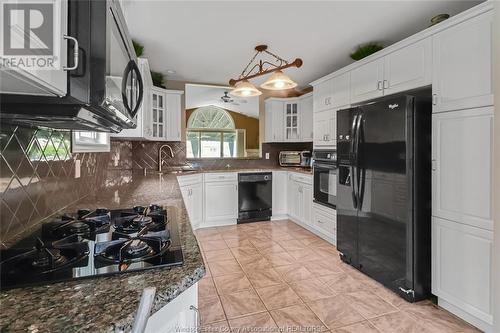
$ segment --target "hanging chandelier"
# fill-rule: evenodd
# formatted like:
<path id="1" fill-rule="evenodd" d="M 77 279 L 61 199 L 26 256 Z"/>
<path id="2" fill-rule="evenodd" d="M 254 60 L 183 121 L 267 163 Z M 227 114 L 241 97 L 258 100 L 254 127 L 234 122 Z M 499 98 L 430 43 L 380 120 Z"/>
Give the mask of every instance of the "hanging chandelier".
<path id="1" fill-rule="evenodd" d="M 231 79 L 229 82 L 230 85 L 235 87 L 230 93 L 235 96 L 244 97 L 257 96 L 263 94 L 248 80 L 268 74 L 272 74 L 260 87 L 267 90 L 277 90 L 290 89 L 296 87 L 297 83 L 284 74 L 282 70 L 292 67 L 301 67 L 303 62 L 300 58 L 296 58 L 293 62 L 289 62 L 272 53 L 267 50 L 267 45 L 259 45 L 255 47 L 255 54 L 240 75 L 238 79 Z M 263 53 L 269 55 L 274 58 L 276 63 L 272 63 L 268 61 L 260 59 L 257 63 L 255 61 L 257 57 Z"/>

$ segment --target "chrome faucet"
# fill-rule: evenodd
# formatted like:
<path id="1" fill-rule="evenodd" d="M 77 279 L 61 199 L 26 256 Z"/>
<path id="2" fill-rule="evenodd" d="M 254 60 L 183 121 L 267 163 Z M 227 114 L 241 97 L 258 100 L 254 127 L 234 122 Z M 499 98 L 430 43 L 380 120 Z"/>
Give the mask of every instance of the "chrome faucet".
<path id="1" fill-rule="evenodd" d="M 165 145 L 160 146 L 158 153 L 158 171 L 161 172 L 162 170 L 163 159 L 162 156 L 162 152 L 164 148 L 168 148 L 170 151 L 171 158 L 175 157 L 172 149 L 169 145 L 165 144 Z"/>

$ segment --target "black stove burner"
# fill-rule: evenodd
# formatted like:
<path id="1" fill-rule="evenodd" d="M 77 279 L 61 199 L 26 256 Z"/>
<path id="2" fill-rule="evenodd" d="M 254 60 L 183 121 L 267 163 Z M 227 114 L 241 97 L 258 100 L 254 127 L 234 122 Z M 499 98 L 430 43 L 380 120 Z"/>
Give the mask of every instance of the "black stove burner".
<path id="1" fill-rule="evenodd" d="M 98 243 L 95 244 L 95 250 L 94 254 L 97 259 L 107 263 L 126 264 L 139 261 L 147 260 L 163 254 L 167 251 L 171 244 L 170 233 L 166 230 L 155 232 L 149 232 L 147 227 L 145 227 L 135 236 L 124 235 L 122 238 L 108 242 Z"/>
<path id="2" fill-rule="evenodd" d="M 117 239 L 124 236 L 138 232 L 144 228 L 147 227 L 149 231 L 158 231 L 165 230 L 167 222 L 167 212 L 158 205 L 152 205 L 148 207 L 136 206 L 130 211 L 122 211 L 118 217 L 112 219 L 116 231 L 118 235 L 113 238 Z"/>
<path id="3" fill-rule="evenodd" d="M 161 267 L 177 266 L 183 264 L 183 256 L 175 217 L 177 216 L 175 207 L 168 207 L 169 213 L 173 212 L 171 220 L 167 219 L 167 210 L 157 205 L 137 206 L 126 210 L 80 209 L 74 214 L 66 214 L 57 219 L 42 224 L 30 234 L 9 248 L 0 250 L 0 290 L 25 286 L 90 277 Z"/>
<path id="4" fill-rule="evenodd" d="M 63 215 L 60 219 L 46 224 L 42 226 L 44 238 L 49 239 L 61 239 L 72 235 L 76 235 L 82 238 L 91 239 L 95 238 L 95 235 L 101 233 L 108 232 L 111 220 L 110 211 L 106 209 L 98 209 L 94 211 L 86 210 L 82 210 L 77 211 L 77 216 L 75 217 L 67 215 Z"/>
<path id="5" fill-rule="evenodd" d="M 0 262 L 0 268 L 2 280 L 2 284 L 8 280 L 22 278 L 20 275 L 32 273 L 37 274 L 45 274 L 61 270 L 71 266 L 79 267 L 87 265 L 89 252 L 88 244 L 84 242 L 78 242 L 77 236 L 72 236 L 50 243 L 45 243 L 39 238 L 36 239 L 36 243 L 32 248 L 16 249 L 2 253 L 2 262 Z"/>

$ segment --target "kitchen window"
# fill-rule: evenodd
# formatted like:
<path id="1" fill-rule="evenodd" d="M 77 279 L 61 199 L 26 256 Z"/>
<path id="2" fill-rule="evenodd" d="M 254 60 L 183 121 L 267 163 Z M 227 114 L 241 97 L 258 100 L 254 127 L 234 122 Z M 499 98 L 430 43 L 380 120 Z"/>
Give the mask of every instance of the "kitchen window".
<path id="1" fill-rule="evenodd" d="M 187 158 L 234 158 L 243 156 L 245 144 L 245 130 L 241 129 L 235 129 L 234 122 L 230 114 L 221 108 L 213 106 L 199 107 L 190 115 L 187 126 Z"/>
<path id="2" fill-rule="evenodd" d="M 72 131 L 72 153 L 89 152 L 110 152 L 110 137 L 109 133 L 98 132 L 84 131 Z"/>

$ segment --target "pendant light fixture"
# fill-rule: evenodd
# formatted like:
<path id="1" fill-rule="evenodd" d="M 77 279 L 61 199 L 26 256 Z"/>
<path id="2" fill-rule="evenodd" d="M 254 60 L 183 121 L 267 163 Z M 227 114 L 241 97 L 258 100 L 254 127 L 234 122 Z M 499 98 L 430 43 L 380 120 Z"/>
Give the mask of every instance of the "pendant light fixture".
<path id="1" fill-rule="evenodd" d="M 258 96 L 262 94 L 262 92 L 256 88 L 253 84 L 246 80 L 244 80 L 236 83 L 234 89 L 229 93 L 235 96 L 242 97 L 249 97 Z"/>
<path id="2" fill-rule="evenodd" d="M 277 70 L 260 86 L 261 88 L 269 90 L 278 90 L 289 89 L 293 88 L 297 86 L 297 83 L 292 80 L 280 70 Z"/>
<path id="3" fill-rule="evenodd" d="M 257 96 L 263 94 L 248 80 L 251 79 L 268 74 L 272 74 L 267 81 L 262 84 L 260 88 L 272 90 L 281 90 L 293 88 L 297 86 L 297 83 L 284 74 L 282 70 L 292 67 L 300 68 L 303 63 L 300 58 L 296 58 L 293 62 L 288 62 L 280 57 L 272 53 L 267 50 L 267 45 L 259 45 L 255 47 L 255 54 L 240 75 L 238 79 L 231 79 L 229 82 L 230 85 L 236 87 L 229 93 L 232 95 L 242 97 Z M 269 55 L 276 60 L 275 63 L 260 59 L 258 62 L 254 60 L 262 53 Z M 251 65 L 255 62 L 256 62 L 252 67 Z"/>

